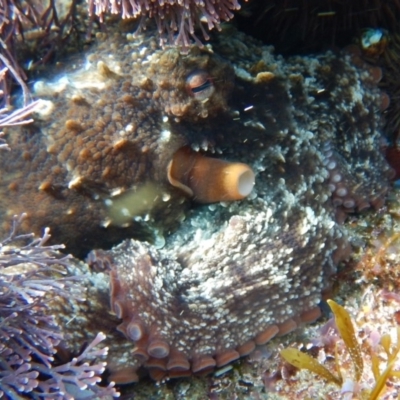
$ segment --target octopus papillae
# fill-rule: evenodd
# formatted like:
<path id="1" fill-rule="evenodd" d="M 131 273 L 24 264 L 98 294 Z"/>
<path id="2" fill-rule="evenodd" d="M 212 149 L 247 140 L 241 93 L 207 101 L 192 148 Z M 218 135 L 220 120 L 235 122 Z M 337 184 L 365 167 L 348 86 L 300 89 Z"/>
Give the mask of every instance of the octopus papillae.
<path id="1" fill-rule="evenodd" d="M 82 257 L 91 249 L 87 259 L 94 276 L 99 270 L 110 286 L 111 313 L 109 374 L 111 379 L 120 383 L 135 381 L 142 366 L 155 379 L 203 373 L 225 365 L 253 351 L 256 346 L 291 331 L 304 322 L 314 321 L 320 314 L 318 306 L 339 261 L 348 254 L 348 235 L 341 223 L 347 214 L 382 205 L 391 173 L 381 153 L 381 95 L 374 70 L 347 52 L 328 52 L 314 57 L 298 56 L 285 59 L 258 42 L 228 27 L 202 49 L 193 46 L 185 55 L 175 48 L 159 49 L 152 31 L 135 36 L 114 31 L 99 35 L 98 42 L 80 61 L 65 62 L 65 71 L 56 78 L 35 82 L 33 93 L 43 101 L 32 125 L 7 131 L 11 151 L 1 157 L 0 205 L 5 232 L 11 215 L 27 212 L 27 227 L 37 232 L 49 225 L 55 242 L 63 242 L 71 252 Z M 77 318 L 75 335 L 84 330 L 86 336 L 98 329 L 95 320 L 107 317 L 93 314 Z M 227 177 L 226 165 L 240 168 L 231 182 Z M 112 250 L 103 250 L 118 243 Z"/>

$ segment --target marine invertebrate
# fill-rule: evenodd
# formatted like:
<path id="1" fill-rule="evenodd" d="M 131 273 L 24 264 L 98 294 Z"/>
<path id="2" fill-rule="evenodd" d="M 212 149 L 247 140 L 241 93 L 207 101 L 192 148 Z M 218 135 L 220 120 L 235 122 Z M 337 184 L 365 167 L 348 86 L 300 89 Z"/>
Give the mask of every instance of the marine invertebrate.
<path id="1" fill-rule="evenodd" d="M 400 56 L 399 52 L 400 44 L 400 36 L 397 28 L 390 32 L 386 32 L 382 39 L 383 43 L 381 52 L 379 57 L 375 57 L 375 64 L 380 66 L 385 71 L 381 85 L 387 91 L 390 101 L 386 114 L 386 129 L 387 135 L 390 141 L 390 145 L 386 150 L 386 155 L 389 162 L 391 164 L 398 175 L 398 142 L 400 135 L 400 122 L 399 113 L 400 107 L 398 99 L 400 91 L 400 87 L 396 72 L 397 72 L 396 66 Z"/>
<path id="2" fill-rule="evenodd" d="M 172 185 L 181 189 L 196 201 L 204 203 L 210 203 L 214 202 L 240 200 L 248 196 L 253 189 L 255 176 L 252 170 L 248 165 L 241 163 L 229 163 L 225 161 L 209 157 L 205 157 L 199 153 L 192 150 L 188 147 L 183 147 L 174 154 L 171 161 L 168 166 L 168 180 Z"/>
<path id="3" fill-rule="evenodd" d="M 379 28 L 375 29 L 370 28 L 363 30 L 360 36 L 360 45 L 363 52 L 366 57 L 376 58 L 380 56 L 385 50 L 388 44 L 388 32 L 384 30 Z"/>
<path id="4" fill-rule="evenodd" d="M 379 94 L 372 79 L 366 75 L 362 88 L 358 83 L 361 76 L 348 60 L 340 61 L 331 54 L 326 59 L 342 66 L 344 72 L 335 76 L 335 68 L 320 66 L 309 71 L 309 60 L 305 58 L 292 59 L 287 65 L 268 50 L 259 49 L 250 41 L 248 47 L 255 53 L 245 52 L 245 61 L 236 61 L 236 51 L 232 46 L 225 49 L 224 36 L 213 44 L 214 52 L 193 47 L 188 55 L 181 55 L 176 49 L 154 50 L 154 39 L 147 34 L 136 39 L 110 32 L 81 62 L 74 71 L 53 82 L 38 81 L 34 86 L 35 95 L 42 97 L 41 108 L 34 116 L 35 122 L 25 128 L 9 128 L 8 142 L 13 151 L 2 158 L 1 209 L 5 216 L 27 212 L 26 226 L 39 234 L 43 226 L 50 226 L 54 240 L 66 244 L 69 250 L 81 256 L 94 247 L 109 246 L 128 236 L 157 240 L 166 233 L 176 229 L 189 204 L 185 196 L 168 182 L 167 167 L 177 150 L 186 145 L 224 159 L 246 163 L 258 174 L 265 174 L 268 169 L 272 175 L 297 185 L 291 175 L 298 162 L 296 153 L 286 142 L 286 134 L 293 140 L 292 131 L 307 132 L 316 126 L 316 120 L 323 121 L 319 140 L 325 143 L 307 171 L 315 171 L 319 181 L 330 180 L 323 190 L 322 199 L 328 199 L 333 192 L 335 206 L 344 211 L 361 210 L 371 204 L 379 205 L 387 188 L 385 178 L 377 177 L 367 164 L 379 163 L 383 176 L 390 171 L 372 144 L 379 133 L 379 115 L 372 117 L 375 98 Z M 195 71 L 207 71 L 214 89 L 206 102 L 187 92 L 187 79 Z M 329 85 L 328 79 L 336 80 L 338 102 L 334 107 L 323 97 L 324 91 L 312 93 L 304 86 L 302 76 L 312 74 L 322 88 Z M 158 187 L 158 196 L 143 197 L 147 206 L 132 214 L 121 199 L 128 193 L 139 193 L 141 187 Z M 348 136 L 343 129 L 353 133 L 359 124 L 368 131 L 361 140 L 356 133 L 357 145 L 343 146 Z M 343 84 L 338 76 L 344 75 L 344 80 L 356 82 L 357 88 L 350 87 L 349 102 L 342 103 Z M 350 172 L 346 165 L 365 151 L 370 157 Z M 258 75 L 268 73 L 268 65 L 273 65 L 274 77 L 264 80 Z M 360 91 L 367 106 L 362 106 L 355 97 L 355 90 Z M 116 206 L 126 218 L 119 226 Z M 342 133 L 333 136 L 332 119 Z M 268 141 L 271 154 L 267 157 L 263 153 Z M 304 98 L 316 98 L 312 108 Z M 258 159 L 272 159 L 260 167 Z M 239 73 L 234 80 L 233 64 Z M 109 58 L 110 45 L 116 52 Z M 3 222 L 3 232 L 8 230 L 7 222 Z"/>
<path id="5" fill-rule="evenodd" d="M 130 1 L 124 0 L 120 2 L 107 0 L 88 0 L 89 13 L 98 15 L 102 19 L 105 12 L 109 11 L 114 14 L 121 14 L 122 18 L 141 18 L 141 25 L 146 18 L 154 18 L 157 24 L 158 32 L 160 36 L 160 42 L 163 44 L 170 43 L 187 48 L 191 43 L 192 38 L 198 45 L 202 45 L 195 32 L 196 27 L 200 29 L 203 35 L 204 39 L 208 40 L 209 36 L 201 23 L 204 18 L 208 29 L 220 29 L 221 22 L 229 20 L 233 18 L 233 11 L 240 9 L 239 0 L 219 0 L 215 1 L 207 0 L 203 1 L 199 0 L 190 0 L 185 2 L 173 0 L 163 1 L 136 0 Z"/>
<path id="6" fill-rule="evenodd" d="M 121 332 L 113 345 L 108 359 L 111 378 L 122 382 L 137 379 L 137 369 L 147 367 L 154 379 L 203 372 L 230 362 L 277 335 L 289 332 L 302 323 L 319 317 L 318 304 L 339 261 L 349 253 L 346 232 L 337 221 L 342 214 L 382 204 L 387 189 L 390 170 L 378 149 L 381 137 L 380 92 L 372 76 L 353 64 L 350 56 L 329 52 L 313 57 L 282 58 L 274 55 L 271 49 L 233 30 L 218 34 L 206 49 L 191 47 L 187 54 L 158 47 L 152 31 L 135 36 L 110 30 L 109 35 L 99 35 L 99 44 L 60 79 L 36 82 L 35 89 L 44 107 L 36 115 L 32 126 L 8 129 L 11 151 L 1 158 L 0 209 L 4 214 L 27 210 L 30 225 L 36 230 L 49 225 L 55 238 L 81 256 L 93 247 L 110 246 L 121 238 L 132 237 L 143 239 L 143 231 L 150 232 L 150 241 L 128 240 L 109 252 L 99 251 L 89 254 L 90 265 L 110 270 L 111 300 L 114 322 Z M 216 158 L 239 161 L 250 166 L 256 176 L 256 186 L 244 201 L 189 208 L 190 200 L 168 182 L 167 167 L 176 152 L 184 146 Z M 121 213 L 127 216 L 122 227 L 112 223 L 110 211 L 123 196 L 147 187 L 156 188 L 158 195 L 146 197 L 148 208 L 136 216 L 120 202 Z M 208 77 L 192 88 L 214 88 L 205 102 L 188 92 L 187 79 L 195 71 L 206 71 Z M 87 321 L 88 332 L 94 329 Z"/>
<path id="7" fill-rule="evenodd" d="M 201 101 L 206 101 L 213 93 L 215 89 L 211 78 L 206 71 L 197 70 L 191 73 L 186 79 L 187 91 L 197 99 Z"/>
<path id="8" fill-rule="evenodd" d="M 134 65 L 145 68 L 136 74 L 133 82 L 130 74 L 131 62 L 120 57 L 114 67 L 122 69 L 120 74 L 112 71 L 101 59 L 109 52 L 107 46 L 92 55 L 91 65 L 96 69 L 95 74 L 77 71 L 70 85 L 37 82 L 34 89 L 37 95 L 42 97 L 42 107 L 36 115 L 35 123 L 21 133 L 25 139 L 16 135 L 9 135 L 9 146 L 17 151 L 18 144 L 23 144 L 26 158 L 22 158 L 11 168 L 14 172 L 22 168 L 11 180 L 3 181 L 3 189 L 19 197 L 17 209 L 6 211 L 14 214 L 25 211 L 28 215 L 27 224 L 38 233 L 43 226 L 50 226 L 54 237 L 67 245 L 70 250 L 81 254 L 104 241 L 105 246 L 129 235 L 154 238 L 150 220 L 163 222 L 160 228 L 169 230 L 176 226 L 185 206 L 179 210 L 168 206 L 184 199 L 179 190 L 172 190 L 167 178 L 167 166 L 176 150 L 189 142 L 184 133 L 174 128 L 179 118 L 195 121 L 213 117 L 227 108 L 227 97 L 233 86 L 231 66 L 206 51 L 200 55 L 194 48 L 194 53 L 187 57 L 180 57 L 178 50 L 158 51 L 150 65 L 139 59 Z M 164 194 L 149 203 L 149 209 L 141 214 L 132 216 L 127 227 L 116 226 L 109 214 L 114 203 L 129 190 L 136 191 L 147 183 L 155 183 Z M 185 88 L 185 80 L 188 74 L 199 66 L 207 68 L 208 73 L 214 77 L 215 92 L 205 103 L 188 94 Z M 41 152 L 40 148 L 46 151 L 42 153 L 51 172 L 43 174 Z M 62 229 L 66 218 L 74 224 L 74 230 Z M 35 201 L 30 195 L 24 198 L 28 184 L 35 193 Z M 28 182 L 21 171 L 27 167 L 32 174 Z M 55 114 L 61 123 L 58 127 L 52 124 Z M 112 96 L 112 107 L 104 107 Z M 80 225 L 81 237 L 77 232 L 75 222 Z M 33 136 L 31 128 L 39 134 Z M 86 250 L 80 246 L 86 242 Z"/>
<path id="9" fill-rule="evenodd" d="M 33 239 L 33 235 L 18 235 L 17 230 L 24 216 L 14 219 L 13 229 L 9 237 L 0 242 L 0 396 L 6 398 L 14 398 L 25 393 L 33 398 L 46 398 L 56 396 L 60 399 L 73 399 L 74 387 L 83 393 L 101 398 L 118 394 L 112 384 L 103 388 L 97 385 L 101 380 L 100 376 L 103 372 L 106 364 L 96 360 L 107 355 L 107 349 L 94 349 L 106 336 L 102 333 L 98 333 L 91 343 L 73 359 L 65 363 L 54 364 L 57 350 L 65 338 L 53 315 L 49 314 L 51 297 L 66 297 L 72 293 L 84 293 L 76 278 L 62 276 L 70 258 L 56 251 L 64 246 L 45 246 L 46 242 L 50 236 L 47 229 L 41 239 Z M 21 245 L 21 240 L 29 243 Z"/>

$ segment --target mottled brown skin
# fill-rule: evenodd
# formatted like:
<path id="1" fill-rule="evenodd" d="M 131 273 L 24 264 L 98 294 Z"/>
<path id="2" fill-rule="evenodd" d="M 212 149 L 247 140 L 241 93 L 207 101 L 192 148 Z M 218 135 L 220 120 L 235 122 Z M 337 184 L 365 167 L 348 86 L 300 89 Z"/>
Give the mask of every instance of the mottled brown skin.
<path id="1" fill-rule="evenodd" d="M 155 53 L 153 62 L 133 65 L 129 56 L 136 46 L 123 45 L 124 40 L 116 33 L 109 41 L 116 49 L 112 65 L 107 66 L 108 48 L 102 49 L 102 42 L 87 58 L 93 63 L 88 71 L 71 72 L 70 82 L 65 89 L 58 91 L 50 83 L 44 91 L 37 90 L 39 97 L 52 102 L 50 115 L 35 115 L 35 122 L 27 127 L 7 129 L 8 139 L 12 151 L 2 157 L 2 180 L 0 185 L 3 231 L 7 231 L 9 216 L 23 212 L 29 214 L 24 226 L 38 234 L 44 226 L 50 226 L 54 242 L 64 243 L 69 251 L 81 256 L 94 247 L 108 246 L 128 236 L 152 239 L 154 225 L 163 232 L 175 229 L 180 215 L 186 206 L 175 208 L 176 202 L 183 203 L 186 197 L 168 184 L 166 174 L 167 166 L 176 150 L 188 142 L 183 134 L 172 134 L 168 140 L 160 141 L 160 132 L 164 129 L 170 130 L 170 123 L 163 122 L 163 118 L 190 118 L 193 123 L 225 109 L 228 96 L 233 84 L 233 72 L 229 66 L 210 54 L 194 49 L 186 56 L 181 56 L 176 49 Z M 157 184 L 162 194 L 171 200 L 156 200 L 149 210 L 151 222 L 144 223 L 130 221 L 122 227 L 112 225 L 104 201 L 128 190 L 136 189 L 149 182 Z M 214 94 L 206 104 L 196 100 L 185 85 L 188 73 L 204 69 L 209 73 L 216 88 Z M 77 88 L 73 86 L 86 85 L 89 79 L 102 87 Z"/>
<path id="2" fill-rule="evenodd" d="M 273 56 L 268 49 L 259 47 L 247 38 L 234 35 L 213 45 L 213 50 L 227 58 L 235 67 L 236 75 L 235 85 L 226 110 L 194 123 L 190 117 L 171 121 L 173 132 L 187 137 L 190 143 L 197 144 L 204 140 L 222 149 L 223 157 L 248 163 L 256 173 L 256 183 L 253 195 L 242 202 L 193 209 L 177 231 L 168 237 L 163 249 L 136 241 L 126 241 L 109 252 L 95 251 L 90 254 L 90 265 L 95 266 L 107 264 L 110 271 L 111 310 L 121 319 L 117 329 L 132 343 L 132 352 L 123 366 L 114 361 L 110 367 L 111 379 L 122 382 L 137 379 L 136 371 L 139 366 L 144 367 L 154 379 L 201 374 L 223 366 L 252 351 L 256 346 L 318 317 L 318 304 L 324 291 L 328 289 L 337 264 L 350 253 L 346 231 L 339 224 L 347 213 L 381 205 L 388 187 L 390 172 L 380 151 L 380 93 L 369 71 L 355 68 L 349 57 L 329 53 L 314 57 L 299 57 L 283 60 Z"/>
<path id="3" fill-rule="evenodd" d="M 210 49 L 192 49 L 188 55 L 179 55 L 175 49 L 157 50 L 150 32 L 136 39 L 116 35 L 103 40 L 87 58 L 90 63 L 86 69 L 68 72 L 69 82 L 66 89 L 58 89 L 61 83 L 50 86 L 53 113 L 41 112 L 36 123 L 21 132 L 15 131 L 10 135 L 12 151 L 2 159 L 1 209 L 6 213 L 29 212 L 31 225 L 37 230 L 46 224 L 51 227 L 57 241 L 64 241 L 73 250 L 108 245 L 124 236 L 146 236 L 137 229 L 145 227 L 153 234 L 158 228 L 165 236 L 164 247 L 129 239 L 109 252 L 97 251 L 90 253 L 89 262 L 94 269 L 109 271 L 111 312 L 119 319 L 109 333 L 109 378 L 123 384 L 137 379 L 136 370 L 143 365 L 155 379 L 207 372 L 230 363 L 278 334 L 284 334 L 317 317 L 321 293 L 329 286 L 338 262 L 348 254 L 347 232 L 338 222 L 338 215 L 381 205 L 389 185 L 390 170 L 380 151 L 382 121 L 379 110 L 381 94 L 369 72 L 355 67 L 349 56 L 328 52 L 318 56 L 283 59 L 244 35 L 230 31 L 218 36 Z M 166 167 L 175 151 L 186 143 L 207 153 L 222 152 L 221 158 L 249 164 L 257 176 L 253 193 L 245 201 L 194 207 L 185 213 L 185 196 L 166 182 Z M 115 193 L 141 187 L 147 181 L 156 182 L 159 193 L 146 217 L 127 220 L 127 227 L 112 227 L 106 204 L 119 198 Z M 96 329 L 97 314 L 78 319 L 86 334 Z M 197 91 L 209 90 L 211 83 L 215 89 L 206 100 Z M 197 70 L 203 71 L 197 84 L 190 74 Z M 128 345 L 121 347 L 121 337 L 126 338 Z M 206 70 L 210 79 L 203 78 Z"/>

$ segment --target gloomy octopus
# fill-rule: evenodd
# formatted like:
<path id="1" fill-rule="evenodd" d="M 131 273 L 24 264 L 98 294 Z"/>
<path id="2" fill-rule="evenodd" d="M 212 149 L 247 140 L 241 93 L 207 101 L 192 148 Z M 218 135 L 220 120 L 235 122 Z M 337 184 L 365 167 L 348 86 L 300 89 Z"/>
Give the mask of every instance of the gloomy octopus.
<path id="1" fill-rule="evenodd" d="M 93 250 L 88 257 L 88 264 L 109 279 L 111 309 L 117 330 L 109 328 L 110 379 L 123 383 L 137 379 L 136 372 L 142 366 L 156 379 L 210 371 L 251 352 L 256 346 L 296 328 L 300 323 L 314 320 L 319 314 L 318 305 L 338 262 L 349 252 L 345 229 L 340 223 L 348 213 L 382 205 L 391 173 L 381 154 L 381 96 L 373 69 L 354 60 L 354 55 L 328 52 L 319 56 L 282 59 L 266 47 L 239 33 L 233 31 L 222 33 L 204 49 L 192 48 L 186 55 L 173 48 L 159 49 L 151 32 L 136 38 L 118 33 L 99 36 L 99 44 L 80 61 L 67 63 L 63 74 L 52 80 L 35 82 L 34 90 L 42 105 L 32 125 L 8 132 L 8 142 L 13 151 L 1 155 L 1 209 L 3 222 L 24 211 L 28 214 L 27 227 L 39 231 L 49 225 L 55 241 L 65 243 L 68 249 L 81 257 L 90 250 L 121 243 L 111 250 Z M 220 192 L 218 169 L 197 170 L 198 180 L 187 178 L 188 191 L 172 185 L 167 172 L 171 161 L 182 147 L 189 157 L 203 156 L 247 164 L 255 174 L 255 188 L 245 200 L 207 203 L 209 192 Z M 81 317 L 87 335 L 97 330 L 99 314 Z"/>

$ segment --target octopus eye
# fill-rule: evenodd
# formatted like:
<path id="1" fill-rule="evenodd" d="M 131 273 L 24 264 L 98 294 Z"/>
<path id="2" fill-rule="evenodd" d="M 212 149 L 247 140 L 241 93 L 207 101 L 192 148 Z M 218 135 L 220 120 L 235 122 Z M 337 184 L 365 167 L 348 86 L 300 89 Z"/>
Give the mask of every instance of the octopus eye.
<path id="1" fill-rule="evenodd" d="M 206 71 L 198 70 L 193 72 L 187 77 L 186 82 L 186 86 L 189 93 L 191 95 L 196 99 L 200 101 L 205 101 L 209 99 L 214 92 L 215 88 L 211 78 Z"/>
<path id="2" fill-rule="evenodd" d="M 361 37 L 361 47 L 363 52 L 368 56 L 374 56 L 372 57 L 378 56 L 383 53 L 387 46 L 388 40 L 388 33 L 384 29 L 376 28 L 369 28 L 362 31 Z"/>

